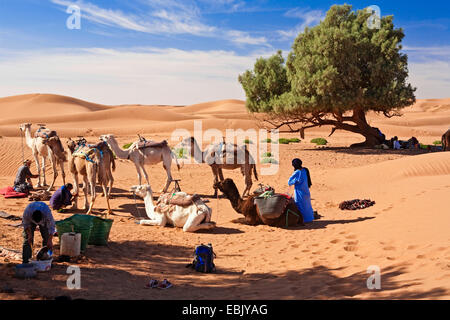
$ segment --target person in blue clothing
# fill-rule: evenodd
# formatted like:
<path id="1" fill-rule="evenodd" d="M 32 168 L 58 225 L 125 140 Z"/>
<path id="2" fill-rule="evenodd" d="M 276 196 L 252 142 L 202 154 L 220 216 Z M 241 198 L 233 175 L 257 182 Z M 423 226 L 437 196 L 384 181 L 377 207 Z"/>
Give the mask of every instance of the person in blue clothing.
<path id="1" fill-rule="evenodd" d="M 68 206 L 72 204 L 72 200 L 73 196 L 71 192 L 74 186 L 70 183 L 68 183 L 64 185 L 53 194 L 49 202 L 51 207 L 53 210 L 57 210 L 59 212 L 63 212 L 65 206 Z"/>
<path id="2" fill-rule="evenodd" d="M 295 171 L 289 179 L 288 184 L 290 187 L 295 186 L 294 200 L 302 215 L 305 223 L 313 222 L 315 215 L 311 203 L 311 198 L 309 188 L 311 185 L 311 181 L 309 171 L 307 168 L 302 168 L 302 161 L 297 158 L 291 161 Z"/>

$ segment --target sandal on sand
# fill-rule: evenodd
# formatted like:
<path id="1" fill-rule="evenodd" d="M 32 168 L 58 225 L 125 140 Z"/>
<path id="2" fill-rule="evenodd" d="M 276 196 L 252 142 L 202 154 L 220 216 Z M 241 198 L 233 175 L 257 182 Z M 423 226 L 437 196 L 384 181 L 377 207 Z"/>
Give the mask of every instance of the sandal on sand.
<path id="1" fill-rule="evenodd" d="M 157 287 L 160 289 L 167 289 L 173 286 L 172 285 L 167 279 L 164 279 Z"/>
<path id="2" fill-rule="evenodd" d="M 153 279 L 151 280 L 150 281 L 148 284 L 147 283 L 145 287 L 148 288 L 154 288 L 158 287 L 158 280 Z"/>

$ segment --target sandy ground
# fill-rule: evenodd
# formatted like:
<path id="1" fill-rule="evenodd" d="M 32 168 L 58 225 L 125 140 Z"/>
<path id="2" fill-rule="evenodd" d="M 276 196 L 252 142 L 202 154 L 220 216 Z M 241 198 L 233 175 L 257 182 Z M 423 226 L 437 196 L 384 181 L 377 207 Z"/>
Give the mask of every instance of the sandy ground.
<path id="1" fill-rule="evenodd" d="M 212 197 L 213 174 L 206 164 L 186 164 L 179 172 L 173 167 L 174 178 L 180 179 L 182 191 L 201 194 L 213 210 L 213 220 L 217 222 L 217 229 L 190 234 L 171 227 L 152 227 L 135 225 L 133 215 L 144 214 L 143 200 L 137 199 L 137 209 L 129 187 L 138 183 L 134 165 L 126 160 L 118 160 L 112 202 L 114 222 L 107 247 L 89 246 L 84 260 L 77 264 L 81 269 L 81 290 L 66 289 L 68 263 L 54 263 L 51 272 L 39 274 L 33 281 L 13 278 L 15 261 L 0 257 L 0 288 L 11 287 L 16 293 L 0 293 L 0 299 L 50 299 L 61 295 L 89 299 L 378 299 L 450 299 L 450 218 L 448 204 L 450 189 L 450 152 L 358 150 L 347 149 L 348 144 L 361 141 L 360 136 L 340 131 L 328 139 L 328 148 L 321 149 L 308 142 L 314 137 L 328 137 L 329 127 L 306 132 L 306 138 L 299 144 L 280 145 L 280 168 L 274 176 L 260 176 L 260 182 L 272 185 L 279 192 L 287 191 L 287 180 L 292 172 L 291 159 L 299 156 L 311 172 L 313 185 L 311 189 L 313 207 L 324 217 L 308 226 L 288 229 L 245 225 L 226 199 Z M 135 141 L 137 132 L 155 140 L 168 139 L 175 128 L 193 129 L 193 120 L 202 120 L 203 128 L 216 128 L 223 131 L 229 128 L 257 128 L 255 121 L 247 115 L 242 101 L 234 100 L 211 102 L 190 106 L 101 106 L 72 98 L 50 95 L 26 95 L 0 99 L 1 116 L 0 125 L 0 187 L 11 185 L 22 156 L 19 123 L 33 122 L 33 133 L 37 128 L 36 123 L 45 123 L 64 139 L 82 134 L 94 143 L 101 134 L 114 133 L 121 144 Z M 388 119 L 370 114 L 371 124 L 378 127 L 389 137 L 395 135 L 404 140 L 414 135 L 423 143 L 430 144 L 441 137 L 450 125 L 450 100 L 423 100 L 404 110 L 404 117 Z M 201 274 L 184 267 L 192 260 L 193 248 L 200 243 L 212 243 L 216 254 L 217 274 Z M 12 221 L 0 219 L 0 246 L 21 251 L 21 229 L 8 226 Z M 0 209 L 20 217 L 29 200 L 25 199 L 6 199 L 0 197 Z M 356 211 L 341 211 L 338 207 L 340 201 L 369 198 L 377 202 L 373 207 Z M 381 270 L 381 290 L 367 290 L 367 267 L 377 265 Z M 160 190 L 165 184 L 165 172 L 160 164 L 148 168 L 153 190 Z M 167 290 L 143 288 L 149 279 L 168 279 L 175 285 Z M 242 192 L 245 184 L 239 170 L 224 171 L 225 177 L 231 177 Z M 99 215 L 106 207 L 105 199 L 99 197 L 94 210 Z M 65 214 L 55 213 L 55 220 L 65 219 L 75 212 Z M 30 149 L 24 146 L 25 158 L 32 158 Z M 40 234 L 35 234 L 36 243 L 40 243 Z M 53 171 L 47 169 L 47 180 Z M 291 133 L 280 137 L 295 137 Z M 63 182 L 58 176 L 57 186 Z M 265 166 L 258 164 L 259 171 Z M 32 171 L 37 172 L 33 162 Z M 57 253 L 59 243 L 55 240 Z M 72 179 L 66 168 L 68 179 Z"/>

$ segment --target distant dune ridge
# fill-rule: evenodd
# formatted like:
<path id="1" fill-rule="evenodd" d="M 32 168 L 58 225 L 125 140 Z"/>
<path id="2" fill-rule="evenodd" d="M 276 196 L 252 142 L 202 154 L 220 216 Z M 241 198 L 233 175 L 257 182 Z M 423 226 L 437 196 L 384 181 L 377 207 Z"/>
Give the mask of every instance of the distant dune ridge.
<path id="1" fill-rule="evenodd" d="M 193 129 L 193 120 L 202 120 L 204 129 L 213 128 L 245 129 L 256 128 L 254 118 L 247 112 L 244 101 L 233 99 L 207 102 L 186 106 L 132 105 L 109 106 L 93 103 L 70 97 L 51 94 L 27 94 L 15 96 L 0 98 L 0 109 L 2 113 L 0 119 L 0 135 L 17 137 L 20 133 L 17 128 L 20 123 L 29 122 L 34 123 L 45 123 L 57 130 L 63 136 L 67 136 L 82 133 L 84 129 L 99 130 L 114 130 L 119 134 L 134 134 L 138 132 L 170 132 L 178 128 Z M 368 114 L 369 121 L 388 135 L 409 136 L 415 135 L 430 136 L 437 136 L 448 128 L 450 124 L 450 99 L 431 99 L 427 100 L 418 100 L 416 104 L 402 110 L 404 117 L 388 119 L 380 115 Z M 314 132 L 329 131 L 327 127 L 313 129 L 306 132 Z"/>

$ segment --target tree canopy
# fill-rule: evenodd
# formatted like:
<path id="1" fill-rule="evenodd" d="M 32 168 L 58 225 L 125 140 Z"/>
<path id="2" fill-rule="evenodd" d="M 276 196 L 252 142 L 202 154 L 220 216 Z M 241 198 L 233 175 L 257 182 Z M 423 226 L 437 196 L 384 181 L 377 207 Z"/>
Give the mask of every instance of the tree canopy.
<path id="1" fill-rule="evenodd" d="M 306 29 L 296 37 L 286 62 L 280 50 L 268 59 L 261 58 L 257 60 L 253 70 L 248 70 L 238 77 L 246 93 L 246 107 L 252 113 L 267 113 L 266 123 L 275 128 L 285 128 L 292 132 L 299 132 L 303 136 L 304 129 L 331 124 L 333 129 L 331 134 L 338 129 L 346 130 L 361 134 L 367 139 L 360 145 L 371 146 L 385 141 L 376 128 L 372 128 L 366 121 L 366 112 L 371 111 L 380 112 L 389 117 L 399 115 L 398 110 L 415 102 L 415 89 L 407 82 L 408 74 L 408 62 L 407 55 L 401 52 L 404 35 L 402 28 L 394 28 L 393 15 L 380 18 L 380 28 L 370 28 L 367 21 L 371 14 L 365 10 L 352 11 L 352 5 L 334 5 L 329 10 L 324 20 L 314 27 Z"/>

